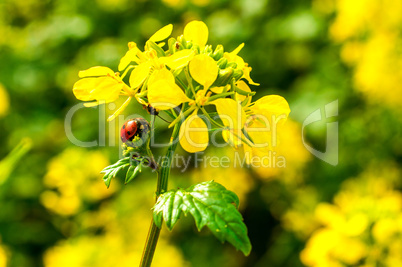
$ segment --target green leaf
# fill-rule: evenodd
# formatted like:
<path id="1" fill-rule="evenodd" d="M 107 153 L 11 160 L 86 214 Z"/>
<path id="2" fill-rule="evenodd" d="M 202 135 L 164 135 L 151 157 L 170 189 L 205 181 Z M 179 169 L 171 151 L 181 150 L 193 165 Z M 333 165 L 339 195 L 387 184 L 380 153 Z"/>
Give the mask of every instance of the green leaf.
<path id="1" fill-rule="evenodd" d="M 122 159 L 121 159 L 114 164 L 107 167 L 102 170 L 101 173 L 104 173 L 103 180 L 108 188 L 109 188 L 111 181 L 112 178 L 116 177 L 117 173 L 121 170 L 128 166 L 130 166 L 130 157 L 126 157 Z"/>
<path id="2" fill-rule="evenodd" d="M 134 162 L 129 168 L 126 174 L 125 183 L 126 184 L 128 183 L 137 176 L 138 173 L 142 171 L 142 162 Z"/>
<path id="3" fill-rule="evenodd" d="M 238 210 L 239 200 L 236 194 L 228 190 L 223 186 L 213 181 L 209 181 L 194 185 L 187 189 L 172 190 L 160 195 L 157 202 L 153 208 L 153 215 L 155 224 L 160 228 L 163 220 L 170 231 L 171 231 L 183 212 L 186 216 L 189 212 L 193 216 L 197 227 L 199 231 L 206 225 L 221 242 L 227 241 L 247 255 L 251 252 L 251 244 L 247 234 L 247 229 L 242 217 Z"/>

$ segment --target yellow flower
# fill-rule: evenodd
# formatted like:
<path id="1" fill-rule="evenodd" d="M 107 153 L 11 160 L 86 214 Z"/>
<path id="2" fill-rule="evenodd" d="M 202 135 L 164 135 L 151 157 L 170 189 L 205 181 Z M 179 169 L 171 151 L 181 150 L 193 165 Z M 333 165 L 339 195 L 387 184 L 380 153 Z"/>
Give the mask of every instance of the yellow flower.
<path id="1" fill-rule="evenodd" d="M 192 78 L 204 88 L 195 92 L 195 99 L 191 100 L 184 93 L 174 82 L 173 74 L 169 79 L 161 80 L 149 87 L 148 98 L 152 106 L 158 106 L 162 109 L 167 109 L 189 101 L 191 106 L 189 110 L 193 114 L 186 119 L 181 127 L 180 142 L 183 148 L 189 152 L 195 152 L 202 151 L 207 147 L 208 139 L 208 130 L 207 126 L 197 114 L 199 110 L 205 112 L 203 106 L 211 104 L 215 106 L 218 114 L 223 124 L 222 129 L 222 135 L 225 141 L 236 148 L 240 146 L 244 143 L 246 151 L 251 151 L 255 154 L 268 152 L 267 140 L 271 140 L 271 131 L 270 127 L 282 124 L 286 119 L 290 111 L 288 103 L 283 97 L 273 95 L 264 97 L 250 105 L 251 96 L 246 96 L 235 93 L 235 99 L 221 98 L 211 101 L 209 99 L 212 92 L 218 93 L 223 93 L 222 89 L 210 88 L 216 79 L 218 75 L 218 67 L 214 59 L 205 54 L 195 55 L 189 63 L 188 68 Z M 261 147 L 260 151 L 254 151 L 252 142 L 248 141 L 242 130 L 247 122 L 248 120 L 248 125 L 249 135 L 253 141 Z M 252 91 L 244 81 L 239 80 L 236 84 L 238 88 L 247 93 Z M 241 46 L 233 52 L 237 53 L 241 48 Z M 242 101 L 247 106 L 242 108 Z M 191 132 L 191 134 L 186 135 L 187 132 Z M 249 113 L 247 118 L 246 111 Z"/>
<path id="2" fill-rule="evenodd" d="M 229 130 L 224 130 L 222 134 L 224 139 L 235 148 L 242 146 L 246 155 L 247 163 L 250 164 L 253 157 L 255 156 L 260 158 L 268 154 L 271 149 L 276 146 L 277 138 L 277 129 L 281 127 L 286 120 L 290 112 L 289 106 L 287 102 L 283 97 L 276 95 L 269 95 L 263 97 L 255 102 L 242 107 L 247 115 L 245 122 L 244 130 L 251 142 L 247 142 L 247 139 L 241 131 L 234 132 L 234 129 L 240 129 L 235 127 Z M 251 101 L 251 97 L 242 100 L 247 102 Z"/>
<path id="3" fill-rule="evenodd" d="M 202 21 L 192 21 L 185 26 L 183 35 L 176 38 L 169 39 L 169 49 L 164 52 L 162 41 L 169 37 L 172 31 L 172 25 L 167 25 L 155 33 L 145 44 L 144 51 L 140 50 L 134 42 L 129 43 L 129 51 L 121 58 L 118 68 L 124 74 L 114 73 L 111 69 L 104 67 L 95 67 L 80 73 L 81 80 L 74 85 L 74 93 L 78 99 L 85 101 L 96 100 L 86 106 L 96 105 L 102 102 L 113 102 L 121 95 L 127 96 L 127 100 L 108 120 L 113 119 L 124 110 L 134 96 L 141 105 L 148 105 L 176 116 L 171 109 L 181 105 L 181 112 L 169 126 L 173 126 L 181 119 L 185 119 L 180 130 L 180 143 L 185 150 L 192 153 L 202 151 L 207 147 L 209 139 L 207 121 L 222 131 L 223 139 L 236 148 L 244 145 L 246 150 L 253 150 L 256 144 L 264 143 L 271 138 L 270 126 L 275 122 L 273 116 L 283 115 L 285 120 L 290 111 L 286 100 L 278 96 L 265 97 L 251 104 L 251 97 L 254 93 L 242 79 L 247 80 L 249 84 L 258 85 L 250 77 L 251 69 L 238 54 L 245 44 L 240 45 L 230 53 L 224 53 L 223 46 L 218 45 L 214 52 L 211 45 L 207 45 L 208 37 L 208 27 Z M 214 105 L 219 116 L 220 122 L 215 121 L 203 107 L 207 105 Z M 124 84 L 123 79 L 130 70 L 129 85 Z M 200 110 L 205 119 L 198 115 Z"/>
<path id="4" fill-rule="evenodd" d="M 204 114 L 206 113 L 202 106 L 209 105 L 215 105 L 217 112 L 223 123 L 224 131 L 229 131 L 233 134 L 240 135 L 246 119 L 246 115 L 239 102 L 232 99 L 223 98 L 214 100 L 209 102 L 209 94 L 205 95 L 206 90 L 200 90 L 197 94 L 196 100 L 192 102 L 192 107 L 188 110 L 193 111 L 192 115 L 187 118 L 181 126 L 179 138 L 181 146 L 187 151 L 191 153 L 202 151 L 208 146 L 208 128 L 204 121 L 197 114 L 200 109 Z"/>
<path id="5" fill-rule="evenodd" d="M 194 55 L 194 51 L 189 49 L 185 49 L 168 56 L 165 53 L 160 47 L 163 43 L 157 45 L 155 42 L 161 41 L 170 36 L 173 26 L 169 24 L 155 33 L 146 43 L 144 52 L 141 51 L 133 41 L 128 44 L 129 48 L 128 52 L 121 59 L 118 67 L 119 71 L 125 71 L 121 78 L 119 73 L 115 73 L 109 68 L 100 66 L 91 68 L 85 71 L 81 71 L 78 77 L 83 78 L 74 84 L 73 92 L 77 99 L 84 101 L 88 101 L 95 100 L 95 102 L 85 104 L 85 106 L 92 106 L 112 102 L 118 99 L 121 94 L 129 97 L 113 115 L 108 118 L 109 122 L 121 113 L 134 97 L 142 104 L 147 104 L 144 100 L 139 98 L 137 94 L 142 86 L 149 80 L 153 80 L 153 82 L 157 82 L 158 77 L 161 77 L 160 72 L 167 72 L 166 65 L 171 71 L 182 68 L 187 65 Z M 166 75 L 161 78 L 164 82 L 159 82 L 156 85 L 164 84 L 169 93 L 176 92 L 178 87 L 175 83 L 173 75 L 173 82 L 166 83 Z M 160 92 L 155 91 L 155 85 L 149 90 L 153 101 L 160 101 L 154 96 Z M 124 77 L 131 68 L 132 70 L 129 79 L 130 87 L 122 81 Z M 181 104 L 173 100 L 172 104 Z M 137 65 L 129 65 L 132 61 Z M 183 100 L 183 95 L 179 99 Z M 147 93 L 146 89 L 144 88 L 145 93 Z"/>
<path id="6" fill-rule="evenodd" d="M 73 92 L 77 99 L 84 101 L 90 101 L 95 100 L 95 102 L 87 103 L 83 105 L 87 106 L 91 106 L 98 105 L 102 103 L 107 103 L 115 101 L 119 96 L 122 90 L 127 87 L 121 79 L 118 74 L 116 74 L 110 69 L 106 67 L 93 67 L 87 70 L 79 72 L 79 77 L 83 79 L 76 82 L 73 87 Z"/>

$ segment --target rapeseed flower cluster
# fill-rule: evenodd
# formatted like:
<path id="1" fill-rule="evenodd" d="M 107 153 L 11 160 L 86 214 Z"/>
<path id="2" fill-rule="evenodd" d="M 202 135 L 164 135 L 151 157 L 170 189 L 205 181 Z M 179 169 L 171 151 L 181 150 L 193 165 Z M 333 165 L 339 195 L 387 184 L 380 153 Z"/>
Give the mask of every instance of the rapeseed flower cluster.
<path id="1" fill-rule="evenodd" d="M 124 110 L 133 99 L 145 107 L 151 106 L 158 111 L 163 111 L 173 119 L 170 128 L 181 121 L 179 138 L 181 146 L 188 152 L 193 153 L 205 150 L 209 143 L 209 132 L 214 131 L 221 131 L 224 140 L 235 148 L 241 147 L 251 155 L 259 155 L 267 153 L 276 142 L 270 142 L 276 136 L 276 130 L 282 126 L 290 111 L 288 103 L 283 97 L 276 95 L 268 95 L 252 103 L 253 92 L 248 85 L 257 85 L 250 76 L 252 68 L 238 55 L 245 44 L 241 44 L 231 52 L 225 52 L 222 45 L 218 45 L 215 49 L 207 44 L 209 32 L 206 24 L 200 21 L 192 21 L 185 26 L 183 35 L 166 40 L 171 34 L 173 26 L 168 24 L 150 37 L 142 51 L 133 41 L 128 44 L 129 50 L 121 59 L 118 68 L 119 72 L 115 72 L 109 68 L 101 66 L 93 67 L 79 73 L 81 79 L 75 83 L 73 91 L 78 100 L 87 101 L 86 106 L 94 106 L 104 103 L 114 102 L 121 96 L 126 97 L 125 101 L 108 120 L 113 120 Z M 212 108 L 217 112 L 207 111 Z M 251 162 L 250 156 L 247 163 Z"/>
<path id="2" fill-rule="evenodd" d="M 330 28 L 330 34 L 333 40 L 342 44 L 341 55 L 343 61 L 354 68 L 354 84 L 357 90 L 363 93 L 370 101 L 377 102 L 397 108 L 399 108 L 399 97 L 402 93 L 400 85 L 402 82 L 402 54 L 400 49 L 402 40 L 400 33 L 400 29 L 402 24 L 402 2 L 390 0 L 358 0 L 354 1 L 340 0 L 331 1 L 321 0 L 316 0 L 315 5 L 318 10 L 325 12 L 336 11 L 336 18 Z"/>
<path id="3" fill-rule="evenodd" d="M 315 219 L 312 223 L 318 227 L 312 234 L 301 254 L 301 260 L 307 266 L 362 266 L 366 267 L 383 266 L 402 266 L 402 258 L 401 254 L 402 248 L 402 193 L 394 188 L 399 181 L 401 173 L 393 166 L 380 170 L 370 169 L 359 177 L 345 181 L 339 193 L 335 196 L 333 204 L 321 203 L 316 207 L 314 214 Z"/>
<path id="4" fill-rule="evenodd" d="M 68 148 L 50 161 L 48 165 L 48 170 L 44 178 L 44 184 L 47 188 L 40 196 L 41 203 L 48 209 L 57 214 L 65 216 L 73 215 L 80 211 L 85 204 L 89 204 L 106 198 L 113 194 L 115 190 L 114 188 L 108 190 L 102 184 L 98 182 L 101 177 L 99 173 L 99 169 L 108 164 L 107 157 L 100 152 L 89 152 L 79 148 Z M 86 168 L 82 168 L 82 159 L 86 159 Z"/>

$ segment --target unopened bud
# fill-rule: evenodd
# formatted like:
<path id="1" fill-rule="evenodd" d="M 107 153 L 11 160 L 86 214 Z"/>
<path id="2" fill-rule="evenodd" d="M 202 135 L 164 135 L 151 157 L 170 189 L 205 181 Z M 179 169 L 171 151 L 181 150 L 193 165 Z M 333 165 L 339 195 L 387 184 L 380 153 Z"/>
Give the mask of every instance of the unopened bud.
<path id="1" fill-rule="evenodd" d="M 225 58 L 222 58 L 218 60 L 217 64 L 220 69 L 225 69 L 228 62 L 229 61 Z"/>
<path id="2" fill-rule="evenodd" d="M 235 79 L 237 81 L 243 77 L 243 71 L 239 69 L 235 69 L 233 75 L 233 76 Z"/>
<path id="3" fill-rule="evenodd" d="M 213 85 L 218 87 L 220 86 L 224 86 L 228 84 L 231 79 L 233 75 L 234 71 L 232 68 L 229 68 L 225 69 L 220 69 L 218 75 L 217 79 L 216 80 Z"/>
<path id="4" fill-rule="evenodd" d="M 176 39 L 172 37 L 173 38 L 169 38 L 168 43 L 169 50 L 171 55 L 175 53 L 178 49 L 176 46 Z"/>
<path id="5" fill-rule="evenodd" d="M 226 68 L 230 67 L 234 69 L 238 68 L 237 67 L 237 63 L 233 62 L 229 62 L 231 63 L 228 63 L 226 67 L 228 67 Z"/>
<path id="6" fill-rule="evenodd" d="M 224 53 L 224 49 L 222 45 L 218 45 L 212 55 L 211 54 L 212 58 L 213 58 L 217 61 L 221 59 L 222 58 Z"/>
<path id="7" fill-rule="evenodd" d="M 146 45 L 148 49 L 148 50 L 152 51 L 152 50 L 156 52 L 156 55 L 154 56 L 160 57 L 164 57 L 165 55 L 165 54 L 164 50 L 155 43 L 152 41 L 148 41 L 147 40 Z"/>

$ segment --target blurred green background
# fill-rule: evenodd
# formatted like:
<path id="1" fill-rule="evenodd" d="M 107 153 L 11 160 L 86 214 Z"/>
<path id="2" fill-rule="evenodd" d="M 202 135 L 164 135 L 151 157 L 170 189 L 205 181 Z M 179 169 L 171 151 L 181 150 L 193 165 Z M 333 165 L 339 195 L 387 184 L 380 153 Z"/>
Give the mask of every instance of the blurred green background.
<path id="1" fill-rule="evenodd" d="M 228 52 L 244 41 L 246 45 L 240 54 L 253 68 L 251 76 L 258 84 L 256 98 L 269 94 L 280 94 L 288 100 L 292 111 L 283 134 L 279 153 L 286 158 L 286 168 L 228 169 L 192 168 L 183 173 L 173 169 L 169 188 L 186 187 L 193 183 L 214 179 L 239 195 L 241 203 L 240 208 L 248 228 L 253 250 L 247 258 L 228 244 L 221 245 L 206 229 L 198 233 L 191 218 L 183 218 L 171 233 L 163 229 L 153 266 L 292 266 L 378 266 L 402 267 L 402 202 L 400 166 L 402 153 L 401 99 L 402 89 L 402 2 L 393 0 L 315 0 L 311 1 L 281 0 L 191 0 L 138 1 L 120 0 L 59 1 L 41 0 L 0 0 L 0 267 L 69 266 L 136 266 L 141 255 L 151 215 L 156 178 L 148 171 L 126 186 L 117 178 L 107 190 L 99 173 L 104 167 L 118 159 L 118 146 L 82 148 L 73 145 L 65 135 L 64 120 L 67 111 L 79 102 L 71 93 L 78 71 L 97 65 L 107 66 L 115 70 L 130 40 L 142 46 L 156 30 L 170 23 L 174 25 L 173 37 L 181 34 L 185 24 L 194 19 L 203 20 L 210 29 L 209 45 L 223 44 Z M 312 156 L 302 144 L 301 124 L 309 114 L 335 100 L 339 101 L 339 116 L 329 121 L 339 121 L 339 164 L 333 166 Z M 73 118 L 72 131 L 79 140 L 90 141 L 98 138 L 98 108 L 79 110 Z M 324 120 L 305 127 L 305 136 L 311 146 L 325 151 L 326 124 Z M 216 149 L 209 147 L 206 155 L 233 155 L 232 149 Z M 165 122 L 158 122 L 157 135 L 169 136 Z M 124 114 L 138 113 L 148 116 L 140 106 L 132 105 Z M 119 125 L 107 125 L 107 132 L 117 130 Z"/>

